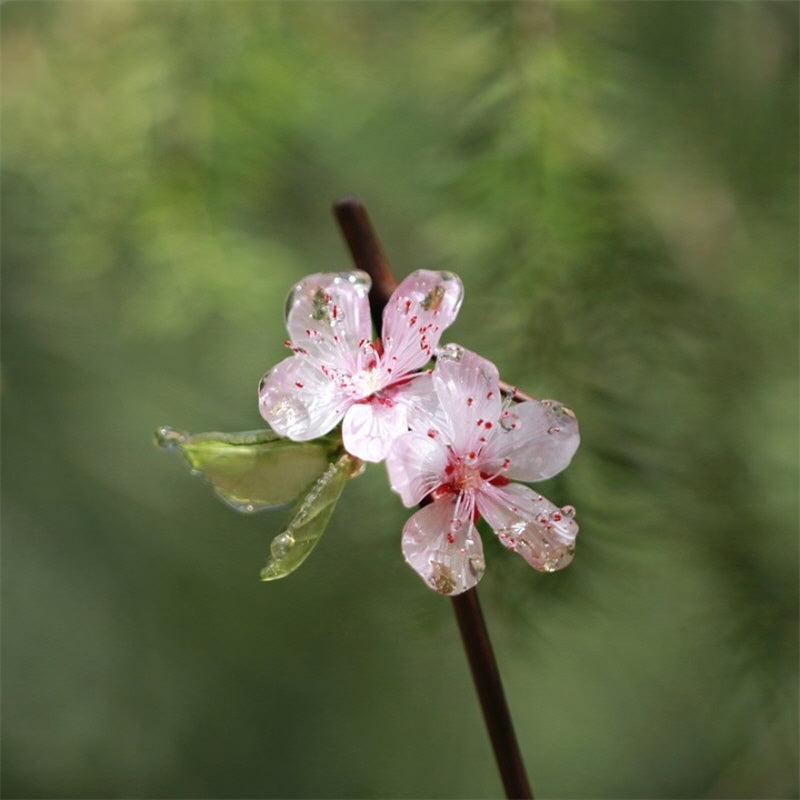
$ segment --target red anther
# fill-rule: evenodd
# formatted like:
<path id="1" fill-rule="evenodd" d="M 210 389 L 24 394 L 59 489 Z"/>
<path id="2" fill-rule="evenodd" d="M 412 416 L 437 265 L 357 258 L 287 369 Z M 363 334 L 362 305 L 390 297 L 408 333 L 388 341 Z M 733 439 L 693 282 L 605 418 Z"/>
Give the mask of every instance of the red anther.
<path id="1" fill-rule="evenodd" d="M 448 484 L 441 484 L 429 494 L 430 498 L 434 501 L 446 495 L 452 494 L 454 490 L 452 486 Z"/>

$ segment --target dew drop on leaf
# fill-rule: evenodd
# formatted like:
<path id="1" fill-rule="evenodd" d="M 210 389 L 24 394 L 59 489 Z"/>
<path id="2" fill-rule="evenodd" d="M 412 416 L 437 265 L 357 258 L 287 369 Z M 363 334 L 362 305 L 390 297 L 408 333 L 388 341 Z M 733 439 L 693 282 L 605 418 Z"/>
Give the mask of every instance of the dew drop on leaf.
<path id="1" fill-rule="evenodd" d="M 274 538 L 272 542 L 271 541 L 270 552 L 273 559 L 283 559 L 295 545 L 295 540 L 293 536 L 290 532 L 283 532 Z"/>
<path id="2" fill-rule="evenodd" d="M 188 440 L 189 436 L 186 432 L 167 426 L 160 426 L 155 433 L 156 444 L 166 450 L 174 450 L 179 449 L 180 445 L 184 443 Z"/>

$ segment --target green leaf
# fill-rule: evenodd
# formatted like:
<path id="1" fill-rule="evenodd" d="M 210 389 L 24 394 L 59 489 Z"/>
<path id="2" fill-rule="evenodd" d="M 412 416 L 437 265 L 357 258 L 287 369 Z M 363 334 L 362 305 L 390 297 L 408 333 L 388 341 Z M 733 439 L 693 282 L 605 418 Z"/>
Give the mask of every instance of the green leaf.
<path id="1" fill-rule="evenodd" d="M 280 437 L 271 430 L 266 430 L 227 434 L 214 432 L 193 435 L 165 426 L 156 431 L 156 442 L 166 450 L 180 452 L 186 460 L 193 474 L 201 475 L 210 482 L 220 498 L 240 512 L 254 512 L 278 506 L 294 500 L 323 475 L 341 448 L 339 441 L 332 437 L 306 442 L 296 442 Z"/>
<path id="2" fill-rule="evenodd" d="M 358 460 L 345 454 L 327 468 L 296 507 L 293 517 L 286 530 L 274 538 L 271 544 L 271 557 L 267 564 L 261 571 L 261 580 L 268 581 L 283 578 L 300 566 L 314 548 L 324 532 L 345 485 L 352 478 L 362 473 L 364 464 Z"/>

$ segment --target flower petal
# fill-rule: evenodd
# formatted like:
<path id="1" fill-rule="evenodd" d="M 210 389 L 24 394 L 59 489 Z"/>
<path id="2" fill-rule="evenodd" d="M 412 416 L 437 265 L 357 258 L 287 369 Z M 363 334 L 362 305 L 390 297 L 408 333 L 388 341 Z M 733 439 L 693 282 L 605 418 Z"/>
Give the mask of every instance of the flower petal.
<path id="1" fill-rule="evenodd" d="M 403 280 L 394 292 L 383 312 L 382 339 L 384 349 L 383 366 L 387 373 L 398 377 L 422 366 L 429 361 L 439 342 L 442 333 L 454 320 L 460 307 L 463 296 L 463 286 L 460 279 L 454 273 L 419 270 L 412 273 Z"/>
<path id="2" fill-rule="evenodd" d="M 471 503 L 459 503 L 454 495 L 446 495 L 421 509 L 411 516 L 404 527 L 402 541 L 402 548 L 405 559 L 430 587 L 441 594 L 450 595 L 460 594 L 478 583 L 485 569 L 482 542 L 472 522 Z"/>
<path id="3" fill-rule="evenodd" d="M 431 372 L 427 371 L 415 375 L 403 383 L 382 391 L 381 394 L 392 397 L 396 402 L 405 405 L 407 409 L 407 420 L 409 428 L 430 436 L 440 437 L 450 429 L 450 424 L 441 407 L 434 385 Z M 450 436 L 444 436 L 445 441 L 450 442 Z"/>
<path id="4" fill-rule="evenodd" d="M 352 455 L 365 461 L 376 462 L 383 460 L 395 440 L 408 431 L 406 419 L 406 407 L 376 395 L 368 401 L 356 403 L 349 408 L 344 417 L 342 429 L 343 443 L 346 450 Z"/>
<path id="5" fill-rule="evenodd" d="M 359 271 L 334 273 L 320 273 L 308 276 L 295 285 L 287 298 L 286 309 L 286 323 L 292 344 L 298 352 L 307 353 L 320 364 L 325 364 L 332 368 L 339 368 L 352 375 L 359 368 L 358 357 L 360 343 L 371 340 L 372 332 L 368 296 L 371 281 L 366 273 Z"/>
<path id="6" fill-rule="evenodd" d="M 262 378 L 259 387 L 259 409 L 262 416 L 278 434 L 296 441 L 304 441 L 316 438 L 328 432 L 339 422 L 351 401 L 314 363 L 305 356 L 298 355 L 282 360 Z"/>
<path id="7" fill-rule="evenodd" d="M 542 496 L 520 484 L 511 484 L 501 488 L 487 484 L 476 498 L 478 510 L 494 530 L 503 545 L 522 556 L 529 564 L 539 571 L 552 572 L 567 566 L 573 558 L 578 526 L 573 517 L 575 511 L 571 507 L 559 508 Z"/>
<path id="8" fill-rule="evenodd" d="M 562 471 L 570 462 L 580 442 L 578 423 L 573 412 L 554 400 L 524 401 L 509 407 L 501 416 L 500 429 L 492 443 L 492 452 L 511 460 L 504 475 L 512 479 L 527 481 L 545 480 Z"/>
<path id="9" fill-rule="evenodd" d="M 450 442 L 456 455 L 472 460 L 488 444 L 500 417 L 501 401 L 498 370 L 493 363 L 458 345 L 451 344 L 437 351 L 437 361 L 433 374 L 434 386 L 442 408 L 450 424 Z"/>
<path id="10" fill-rule="evenodd" d="M 442 484 L 445 478 L 444 470 L 447 464 L 447 451 L 445 446 L 434 438 L 415 432 L 410 432 L 396 439 L 386 455 L 386 465 L 392 489 L 398 493 L 406 507 L 411 507 L 419 503 L 427 495 Z"/>

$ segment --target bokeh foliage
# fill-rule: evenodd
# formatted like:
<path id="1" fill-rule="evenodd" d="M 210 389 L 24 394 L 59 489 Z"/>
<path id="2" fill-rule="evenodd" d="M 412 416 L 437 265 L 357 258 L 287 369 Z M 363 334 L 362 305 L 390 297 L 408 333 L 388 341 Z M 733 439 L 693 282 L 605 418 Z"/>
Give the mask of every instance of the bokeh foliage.
<path id="1" fill-rule="evenodd" d="M 536 792 L 551 797 L 797 797 L 797 133 L 798 16 L 796 3 L 234 2 L 13 2 L 2 4 L 3 132 L 3 795 L 11 797 L 494 797 L 500 790 L 448 602 L 425 589 L 401 559 L 398 534 L 406 514 L 376 467 L 350 485 L 321 544 L 299 572 L 276 584 L 260 584 L 257 574 L 286 515 L 237 516 L 151 445 L 151 430 L 165 422 L 194 431 L 257 428 L 255 387 L 262 372 L 285 355 L 281 309 L 291 281 L 310 272 L 350 265 L 328 209 L 332 200 L 353 192 L 365 200 L 399 276 L 417 267 L 457 270 L 468 294 L 451 338 L 496 360 L 505 379 L 576 409 L 584 441 L 571 469 L 541 489 L 556 502 L 575 504 L 581 528 L 577 558 L 564 573 L 543 577 L 487 539 L 488 570 L 480 590 Z"/>

